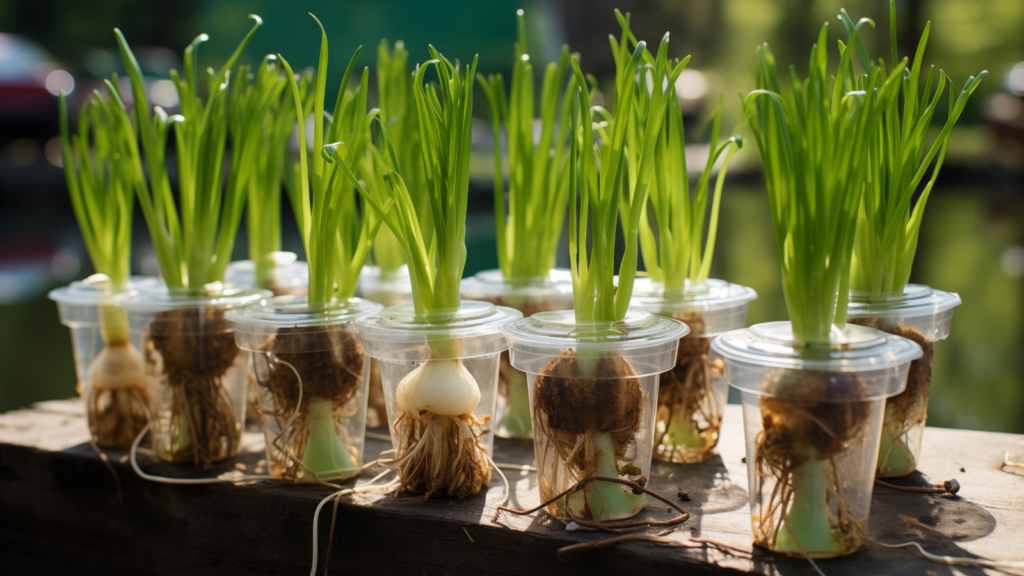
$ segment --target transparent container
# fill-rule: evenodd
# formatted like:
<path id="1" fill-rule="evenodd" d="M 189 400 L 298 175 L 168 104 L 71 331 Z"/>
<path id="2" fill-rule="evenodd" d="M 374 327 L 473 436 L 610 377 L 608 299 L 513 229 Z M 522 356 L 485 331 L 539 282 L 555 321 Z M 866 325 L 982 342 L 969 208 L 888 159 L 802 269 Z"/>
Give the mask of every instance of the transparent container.
<path id="1" fill-rule="evenodd" d="M 241 349 L 247 351 L 249 378 L 256 386 L 270 472 L 273 476 L 307 482 L 343 480 L 358 475 L 363 464 L 369 361 L 364 354 L 355 321 L 379 313 L 383 306 L 358 298 L 328 304 L 310 305 L 305 297 L 281 296 L 259 304 L 230 310 L 226 318 L 235 324 L 235 340 Z"/>
<path id="2" fill-rule="evenodd" d="M 294 252 L 278 251 L 266 255 L 274 262 L 274 266 L 261 272 L 267 277 L 257 279 L 256 263 L 252 260 L 245 260 L 230 262 L 225 270 L 225 284 L 247 288 L 257 288 L 268 289 L 276 295 L 292 295 L 301 296 L 307 294 L 309 281 L 307 261 L 297 261 L 297 256 Z"/>
<path id="3" fill-rule="evenodd" d="M 270 290 L 243 289 L 227 286 L 202 296 L 165 288 L 140 294 L 121 302 L 127 310 L 133 340 L 144 356 L 147 388 L 151 406 L 153 447 L 161 459 L 170 462 L 204 465 L 224 460 L 238 454 L 245 419 L 248 382 L 245 369 L 245 357 L 235 343 L 234 325 L 225 318 L 228 310 L 271 297 Z"/>
<path id="4" fill-rule="evenodd" d="M 360 322 L 360 330 L 364 349 L 368 355 L 379 360 L 394 454 L 388 465 L 397 469 L 404 489 L 425 496 L 451 496 L 462 498 L 476 494 L 490 479 L 490 456 L 493 452 L 492 418 L 494 414 L 500 353 L 507 348 L 505 337 L 500 332 L 500 326 L 523 317 L 518 311 L 484 302 L 462 301 L 458 309 L 417 317 L 412 306 L 388 307 L 379 315 Z"/>
<path id="5" fill-rule="evenodd" d="M 115 289 L 105 275 L 94 275 L 83 281 L 50 291 L 49 298 L 57 302 L 61 322 L 70 328 L 79 393 L 85 401 L 88 422 L 93 439 L 104 448 L 128 448 L 149 421 L 149 404 L 141 371 L 117 369 L 122 366 L 141 367 L 141 355 L 130 341 L 127 318 L 118 304 L 120 300 L 134 295 L 143 290 L 151 290 L 162 285 L 157 277 L 131 277 L 125 285 Z M 89 371 L 97 372 L 97 377 L 103 380 L 99 386 L 90 386 Z"/>
<path id="6" fill-rule="evenodd" d="M 552 269 L 548 275 L 538 278 L 506 279 L 500 269 L 484 271 L 462 281 L 459 291 L 463 299 L 485 301 L 501 306 L 506 306 L 519 310 L 526 318 L 538 312 L 571 309 L 573 305 L 573 298 L 571 272 L 565 269 Z M 532 423 L 526 374 L 512 367 L 507 351 L 502 354 L 499 372 L 496 434 L 500 437 L 513 438 L 532 438 Z"/>
<path id="7" fill-rule="evenodd" d="M 361 271 L 356 296 L 381 304 L 385 307 L 411 305 L 413 302 L 411 281 L 408 267 L 404 265 L 394 271 L 384 272 L 377 266 L 365 265 Z M 375 358 L 371 358 L 369 393 L 369 406 L 366 424 L 371 427 L 381 427 L 387 424 L 387 411 L 381 379 L 379 361 Z"/>
<path id="8" fill-rule="evenodd" d="M 682 290 L 666 290 L 663 284 L 647 278 L 636 278 L 630 307 L 685 322 L 691 330 L 680 342 L 675 365 L 660 378 L 654 440 L 654 459 L 677 463 L 699 463 L 713 457 L 720 433 L 727 396 L 723 361 L 710 348 L 713 338 L 722 333 L 744 327 L 748 304 L 758 296 L 752 288 L 711 278 L 699 285 L 687 283 Z"/>
<path id="9" fill-rule="evenodd" d="M 548 501 L 567 491 L 572 491 L 547 506 L 547 513 L 557 517 L 598 521 L 607 521 L 632 517 L 642 509 L 646 496 L 634 493 L 631 487 L 616 483 L 583 480 L 593 477 L 619 478 L 645 485 L 649 479 L 659 375 L 674 366 L 679 339 L 689 331 L 684 323 L 631 309 L 622 322 L 577 324 L 572 310 L 539 313 L 508 325 L 502 330 L 509 339 L 512 365 L 527 374 L 532 413 L 540 501 Z"/>
<path id="10" fill-rule="evenodd" d="M 771 322 L 722 334 L 713 341 L 712 348 L 724 358 L 727 383 L 740 390 L 743 408 L 752 529 L 755 545 L 796 557 L 827 558 L 847 555 L 859 549 L 867 526 L 885 400 L 904 389 L 910 362 L 923 354 L 915 342 L 872 329 L 847 323 L 842 329 L 833 326 L 830 345 L 808 345 L 793 341 L 790 322 Z"/>
<path id="11" fill-rule="evenodd" d="M 914 472 L 920 455 L 923 432 L 926 422 L 934 353 L 934 342 L 947 338 L 950 332 L 953 308 L 962 303 L 958 295 L 915 284 L 908 284 L 902 293 L 872 294 L 851 290 L 848 311 L 848 322 L 870 327 L 913 340 L 921 346 L 924 355 L 911 363 L 905 391 L 887 400 L 885 410 L 876 476 L 881 478 L 900 477 Z"/>

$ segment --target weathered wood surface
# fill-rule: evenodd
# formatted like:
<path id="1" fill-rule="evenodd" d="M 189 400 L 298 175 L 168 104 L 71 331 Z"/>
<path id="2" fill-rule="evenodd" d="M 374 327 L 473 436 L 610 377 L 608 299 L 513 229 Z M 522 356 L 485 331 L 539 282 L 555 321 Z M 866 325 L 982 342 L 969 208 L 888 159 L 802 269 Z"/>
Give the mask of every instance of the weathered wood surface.
<path id="1" fill-rule="evenodd" d="M 133 474 L 124 452 L 107 451 L 123 485 L 124 502 L 119 501 L 112 476 L 89 445 L 81 404 L 76 401 L 44 402 L 31 409 L 0 415 L 0 566 L 4 574 L 304 574 L 310 569 L 313 513 L 319 501 L 330 493 L 328 488 L 267 482 L 194 486 L 166 485 L 146 481 Z M 486 495 L 462 501 L 437 500 L 421 503 L 405 495 L 342 497 L 329 567 L 333 574 L 635 574 L 658 573 L 707 574 L 756 573 L 788 575 L 814 573 L 808 563 L 754 549 L 752 554 L 733 556 L 712 548 L 673 548 L 635 542 L 556 560 L 556 549 L 574 543 L 607 538 L 608 534 L 580 530 L 571 532 L 542 513 L 527 517 L 501 516 L 500 525 L 490 522 L 504 489 L 496 474 Z M 878 488 L 874 493 L 868 539 L 890 543 L 916 541 L 935 554 L 1024 562 L 1024 478 L 1000 466 L 1007 451 L 1015 461 L 1024 460 L 1024 436 L 930 428 L 925 433 L 922 469 L 925 473 L 902 482 L 917 485 L 956 477 L 963 487 L 959 498 L 913 494 Z M 697 536 L 748 549 L 751 541 L 740 407 L 728 406 L 718 457 L 698 466 L 654 464 L 650 487 L 668 497 L 684 491 L 691 501 L 681 504 L 693 516 L 669 537 L 680 542 Z M 971 567 L 955 567 L 929 562 L 914 549 L 887 549 L 868 541 L 858 553 L 843 559 L 818 562 L 827 575 L 910 574 L 940 575 L 1006 573 Z M 263 458 L 261 434 L 246 433 L 246 451 L 230 464 L 198 473 L 212 475 L 245 467 L 245 473 L 260 472 Z M 524 508 L 538 504 L 534 473 L 505 471 L 512 486 L 510 506 Z M 532 462 L 532 442 L 496 441 L 496 461 L 524 464 Z M 197 471 L 160 464 L 147 454 L 139 457 L 148 472 L 172 476 L 197 475 Z M 327 545 L 331 507 L 326 505 L 320 519 L 320 571 Z M 668 507 L 648 497 L 644 516 L 659 519 L 671 518 Z M 368 440 L 367 454 L 386 449 L 385 442 Z M 900 513 L 932 528 L 908 527 Z"/>

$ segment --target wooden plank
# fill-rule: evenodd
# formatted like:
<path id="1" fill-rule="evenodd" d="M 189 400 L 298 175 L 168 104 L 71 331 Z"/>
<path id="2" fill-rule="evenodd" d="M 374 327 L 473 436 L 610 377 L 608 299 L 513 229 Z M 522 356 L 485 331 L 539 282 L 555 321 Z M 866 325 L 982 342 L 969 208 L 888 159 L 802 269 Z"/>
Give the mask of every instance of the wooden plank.
<path id="1" fill-rule="evenodd" d="M 107 451 L 123 485 L 124 502 L 119 502 L 112 477 L 86 442 L 88 436 L 80 403 L 68 400 L 0 416 L 0 565 L 31 573 L 180 574 L 295 574 L 310 570 L 312 519 L 317 503 L 331 492 L 322 487 L 265 482 L 195 486 L 166 485 L 142 480 L 131 471 L 124 451 Z M 557 548 L 609 536 L 589 531 L 572 531 L 541 513 L 529 517 L 501 516 L 500 525 L 490 522 L 505 490 L 495 474 L 487 494 L 462 501 L 437 499 L 422 503 L 407 496 L 364 495 L 341 498 L 330 564 L 333 573 L 498 574 L 577 574 L 685 571 L 690 574 L 813 573 L 806 562 L 755 550 L 751 558 L 732 556 L 715 549 L 686 549 L 631 543 L 556 560 Z M 1005 453 L 1024 456 L 1024 436 L 931 428 L 927 429 L 921 467 L 935 481 L 956 477 L 963 486 L 961 499 L 875 489 L 867 538 L 884 542 L 917 541 L 934 553 L 1024 562 L 1024 478 L 1001 470 Z M 681 504 L 693 515 L 671 537 L 680 542 L 692 535 L 749 549 L 751 537 L 740 407 L 728 406 L 718 457 L 697 466 L 654 464 L 649 487 L 666 496 L 685 492 L 692 501 Z M 938 575 L 1000 573 L 976 568 L 952 567 L 925 561 L 915 549 L 890 550 L 867 541 L 861 551 L 847 558 L 818 562 L 827 575 L 918 574 Z M 259 473 L 265 465 L 260 433 L 246 433 L 245 450 L 235 461 L 199 474 L 214 475 L 245 466 L 245 473 Z M 536 475 L 508 470 L 512 507 L 528 508 L 537 504 Z M 497 440 L 495 461 L 524 465 L 532 461 L 532 442 Z M 145 454 L 140 458 L 149 473 L 195 477 L 195 470 L 161 464 Z M 644 516 L 664 520 L 672 516 L 667 506 L 648 498 Z M 331 508 L 326 506 L 319 522 L 321 563 L 326 550 Z M 900 513 L 936 530 L 907 529 Z M 386 442 L 367 440 L 368 455 L 389 448 Z M 903 482 L 922 485 L 926 476 L 918 475 Z"/>

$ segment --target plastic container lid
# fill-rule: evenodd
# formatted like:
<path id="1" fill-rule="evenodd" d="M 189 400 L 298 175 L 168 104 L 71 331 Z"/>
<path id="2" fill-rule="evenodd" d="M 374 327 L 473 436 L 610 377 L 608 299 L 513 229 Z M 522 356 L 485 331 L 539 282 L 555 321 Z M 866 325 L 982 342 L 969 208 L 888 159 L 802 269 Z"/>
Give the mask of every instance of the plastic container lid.
<path id="1" fill-rule="evenodd" d="M 624 320 L 617 322 L 577 323 L 572 310 L 537 313 L 528 318 L 507 324 L 501 331 L 511 340 L 511 362 L 514 368 L 537 375 L 556 356 L 569 348 L 594 350 L 601 355 L 616 354 L 629 360 L 639 376 L 661 373 L 671 368 L 675 363 L 678 340 L 689 332 L 688 326 L 682 322 L 637 310 L 628 310 Z"/>
<path id="2" fill-rule="evenodd" d="M 270 254 L 275 263 L 273 276 L 280 289 L 288 289 L 303 288 L 308 286 L 308 262 L 297 260 L 297 256 L 294 252 L 278 251 Z M 243 287 L 252 287 L 256 285 L 256 267 L 253 260 L 242 260 L 228 263 L 225 273 L 225 284 Z"/>
<path id="3" fill-rule="evenodd" d="M 508 298 L 568 298 L 571 303 L 573 291 L 571 271 L 557 268 L 551 270 L 547 276 L 533 278 L 513 279 L 506 279 L 500 269 L 485 270 L 461 281 L 460 292 L 465 298 L 502 296 Z"/>
<path id="4" fill-rule="evenodd" d="M 922 356 L 921 347 L 912 341 L 870 328 L 847 323 L 842 329 L 834 325 L 831 333 L 829 346 L 812 346 L 793 340 L 791 322 L 783 321 L 758 324 L 749 328 L 735 330 L 719 336 L 712 343 L 712 348 L 730 362 L 760 367 L 838 372 L 863 372 L 893 368 L 906 364 Z"/>
<path id="5" fill-rule="evenodd" d="M 711 337 L 735 329 L 743 327 L 746 319 L 746 311 L 748 303 L 757 298 L 757 292 L 751 288 L 717 279 L 707 279 L 704 283 L 697 285 L 687 281 L 684 289 L 675 293 L 666 292 L 664 284 L 647 277 L 635 279 L 630 308 L 671 317 L 689 313 L 698 313 L 702 315 L 705 325 L 702 333 L 693 333 L 692 336 Z"/>
<path id="6" fill-rule="evenodd" d="M 859 291 L 851 291 L 847 314 L 849 318 L 864 317 L 901 317 L 905 318 L 927 316 L 943 312 L 963 303 L 958 294 L 937 290 L 921 284 L 908 284 L 902 293 L 886 293 L 876 294 Z"/>
<path id="7" fill-rule="evenodd" d="M 113 292 L 113 287 L 106 276 L 99 274 L 95 274 L 82 281 L 76 281 L 67 286 L 55 289 L 48 293 L 48 297 L 62 305 L 95 307 L 105 304 L 113 304 L 122 299 L 136 295 L 143 291 L 158 289 L 164 284 L 158 277 L 146 276 L 131 276 L 119 292 Z"/>
<path id="8" fill-rule="evenodd" d="M 412 305 L 386 307 L 379 315 L 359 321 L 361 337 L 367 354 L 375 358 L 391 360 L 423 360 L 421 346 L 436 345 L 443 347 L 445 343 L 455 340 L 462 340 L 459 358 L 466 358 L 480 355 L 497 353 L 507 349 L 507 343 L 500 330 L 501 326 L 509 322 L 522 318 L 521 312 L 507 307 L 496 306 L 487 302 L 462 300 L 458 309 L 438 312 L 422 317 L 417 316 Z"/>
<path id="9" fill-rule="evenodd" d="M 354 298 L 344 301 L 333 301 L 327 304 L 310 305 L 306 296 L 289 296 L 288 295 L 262 300 L 255 304 L 233 309 L 227 313 L 226 319 L 234 323 L 237 344 L 243 349 L 259 351 L 269 336 L 276 335 L 278 340 L 285 339 L 277 332 L 283 328 L 289 329 L 287 336 L 297 336 L 312 332 L 323 326 L 338 326 L 355 322 L 381 312 L 382 305 L 359 298 Z M 307 342 L 301 351 L 311 352 L 320 350 L 310 349 Z M 275 346 L 276 351 L 281 352 L 280 346 Z"/>
<path id="10" fill-rule="evenodd" d="M 273 296 L 269 290 L 222 285 L 214 283 L 209 286 L 210 290 L 207 295 L 198 295 L 192 294 L 183 289 L 170 289 L 165 285 L 161 285 L 153 290 L 145 291 L 124 300 L 120 304 L 127 309 L 130 315 L 143 314 L 169 310 L 198 307 L 234 307 L 249 304 L 262 299 L 268 299 Z"/>
<path id="11" fill-rule="evenodd" d="M 887 293 L 875 294 L 858 291 L 851 291 L 847 315 L 849 319 L 875 318 L 880 321 L 880 328 L 885 329 L 887 325 L 901 325 L 919 330 L 926 339 L 932 342 L 944 339 L 949 336 L 952 318 L 952 309 L 962 303 L 960 297 L 956 294 L 933 289 L 927 286 L 915 284 L 908 284 L 902 293 Z"/>

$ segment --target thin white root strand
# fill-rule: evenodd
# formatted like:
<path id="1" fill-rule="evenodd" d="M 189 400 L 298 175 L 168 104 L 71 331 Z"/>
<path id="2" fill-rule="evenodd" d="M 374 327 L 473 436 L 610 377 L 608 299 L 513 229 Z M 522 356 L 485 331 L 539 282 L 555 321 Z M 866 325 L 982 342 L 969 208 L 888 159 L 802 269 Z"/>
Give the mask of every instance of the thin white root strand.
<path id="1" fill-rule="evenodd" d="M 142 439 L 149 431 L 152 424 L 147 424 L 133 442 L 130 452 L 130 462 L 133 469 L 138 476 L 147 480 L 160 483 L 186 485 L 214 484 L 223 483 L 233 483 L 249 481 L 270 480 L 283 480 L 270 475 L 251 475 L 237 474 L 236 471 L 228 472 L 213 478 L 200 478 L 188 479 L 157 476 L 148 474 L 142 471 L 137 461 L 137 452 Z"/>
<path id="2" fill-rule="evenodd" d="M 497 506 L 504 506 L 508 499 L 510 494 L 510 485 L 508 480 L 499 465 L 495 464 L 488 454 L 485 453 L 486 458 L 490 464 L 495 470 L 501 478 L 504 484 L 504 492 L 502 498 Z"/>
<path id="3" fill-rule="evenodd" d="M 318 525 L 319 515 L 324 505 L 332 499 L 351 494 L 377 492 L 388 493 L 397 489 L 400 485 L 400 479 L 397 477 L 384 484 L 378 485 L 373 484 L 393 471 L 389 469 L 382 472 L 362 486 L 341 490 L 333 493 L 324 498 L 318 505 L 314 514 L 312 534 L 313 539 L 312 554 L 312 564 L 310 576 L 315 576 L 318 562 Z"/>
<path id="4" fill-rule="evenodd" d="M 917 548 L 924 557 L 932 561 L 948 565 L 985 567 L 998 569 L 1011 568 L 1024 568 L 1024 562 L 1016 561 L 998 561 L 973 558 L 946 556 L 933 554 L 925 550 L 919 543 L 910 541 L 898 544 L 887 544 L 879 541 L 871 540 L 874 543 L 887 548 L 902 548 L 912 546 Z"/>
<path id="5" fill-rule="evenodd" d="M 371 439 L 390 442 L 392 439 L 389 434 L 376 433 L 378 432 L 365 431 L 365 436 L 367 439 Z"/>
<path id="6" fill-rule="evenodd" d="M 1024 463 L 1018 462 L 1014 462 L 1009 460 L 1010 453 L 1006 452 L 1004 456 L 1004 460 L 1002 463 L 1002 467 L 1006 467 L 1015 468 L 1019 469 L 1024 470 Z"/>
<path id="7" fill-rule="evenodd" d="M 514 464 L 508 463 L 493 463 L 492 461 L 492 465 L 499 469 L 511 470 L 515 471 L 528 472 L 537 472 L 537 468 L 535 466 Z"/>

